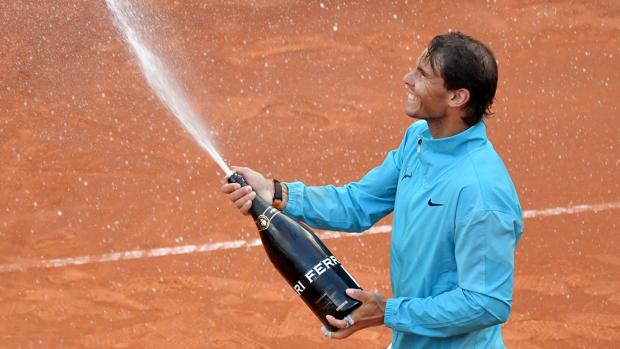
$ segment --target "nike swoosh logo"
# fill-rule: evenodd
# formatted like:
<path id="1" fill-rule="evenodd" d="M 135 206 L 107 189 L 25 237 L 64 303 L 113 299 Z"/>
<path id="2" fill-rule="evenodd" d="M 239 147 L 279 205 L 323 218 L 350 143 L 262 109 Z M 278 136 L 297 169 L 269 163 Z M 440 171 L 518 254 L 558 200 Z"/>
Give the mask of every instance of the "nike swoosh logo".
<path id="1" fill-rule="evenodd" d="M 431 198 L 430 200 L 429 198 L 428 203 L 428 205 L 433 207 L 434 206 L 446 206 L 443 204 L 433 203 Z"/>

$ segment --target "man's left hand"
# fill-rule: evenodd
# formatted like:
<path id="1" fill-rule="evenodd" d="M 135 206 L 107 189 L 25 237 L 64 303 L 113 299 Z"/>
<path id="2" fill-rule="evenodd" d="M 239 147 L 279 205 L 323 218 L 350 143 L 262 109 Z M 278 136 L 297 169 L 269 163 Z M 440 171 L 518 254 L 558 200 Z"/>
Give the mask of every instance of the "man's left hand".
<path id="1" fill-rule="evenodd" d="M 358 289 L 347 289 L 346 294 L 352 298 L 361 301 L 363 304 L 351 313 L 348 321 L 343 320 L 339 320 L 330 315 L 326 316 L 328 322 L 339 330 L 334 332 L 330 332 L 323 326 L 323 332 L 327 338 L 339 339 L 343 339 L 360 330 L 369 327 L 378 326 L 384 324 L 384 317 L 386 302 L 385 297 L 378 293 L 365 291 Z"/>

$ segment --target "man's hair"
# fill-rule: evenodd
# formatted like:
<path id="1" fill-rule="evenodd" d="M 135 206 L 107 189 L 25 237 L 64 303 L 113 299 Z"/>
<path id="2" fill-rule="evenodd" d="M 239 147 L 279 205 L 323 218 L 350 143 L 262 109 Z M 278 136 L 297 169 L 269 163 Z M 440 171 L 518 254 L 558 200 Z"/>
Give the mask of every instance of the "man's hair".
<path id="1" fill-rule="evenodd" d="M 444 87 L 448 90 L 454 90 L 462 88 L 467 89 L 470 94 L 470 98 L 466 105 L 466 114 L 463 118 L 464 122 L 470 126 L 479 122 L 483 117 L 491 115 L 490 108 L 496 93 L 498 73 L 496 61 L 492 51 L 479 41 L 459 32 L 453 32 L 448 34 L 435 36 L 428 45 L 426 56 L 434 72 L 439 72 L 444 81 Z"/>

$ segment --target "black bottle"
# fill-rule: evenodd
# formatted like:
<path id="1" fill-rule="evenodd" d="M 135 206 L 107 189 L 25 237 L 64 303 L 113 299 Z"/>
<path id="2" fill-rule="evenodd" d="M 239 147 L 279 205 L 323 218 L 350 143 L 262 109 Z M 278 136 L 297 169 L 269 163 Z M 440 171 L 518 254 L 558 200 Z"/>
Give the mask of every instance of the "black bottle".
<path id="1" fill-rule="evenodd" d="M 348 288 L 361 288 L 358 284 L 316 235 L 306 226 L 292 219 L 270 205 L 257 195 L 252 204 L 250 212 L 256 223 L 264 247 L 272 263 L 306 304 L 326 327 L 332 331 L 338 330 L 328 323 L 325 316 L 329 314 L 338 319 L 342 319 L 360 306 L 361 302 L 347 296 L 344 291 Z M 243 177 L 234 172 L 227 180 L 231 183 L 238 183 L 242 186 L 247 185 Z"/>

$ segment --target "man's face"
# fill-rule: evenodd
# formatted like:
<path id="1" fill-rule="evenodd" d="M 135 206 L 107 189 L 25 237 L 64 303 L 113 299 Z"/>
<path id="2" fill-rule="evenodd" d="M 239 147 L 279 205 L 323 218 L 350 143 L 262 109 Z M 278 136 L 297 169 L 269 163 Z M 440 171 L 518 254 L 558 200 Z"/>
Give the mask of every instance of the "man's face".
<path id="1" fill-rule="evenodd" d="M 426 50 L 424 50 L 417 60 L 417 64 L 415 69 L 405 75 L 403 79 L 408 91 L 406 114 L 411 117 L 427 120 L 432 119 L 438 119 L 444 117 L 447 109 L 448 93 L 444 86 L 444 80 L 439 74 L 434 72 L 429 61 L 426 57 Z"/>

